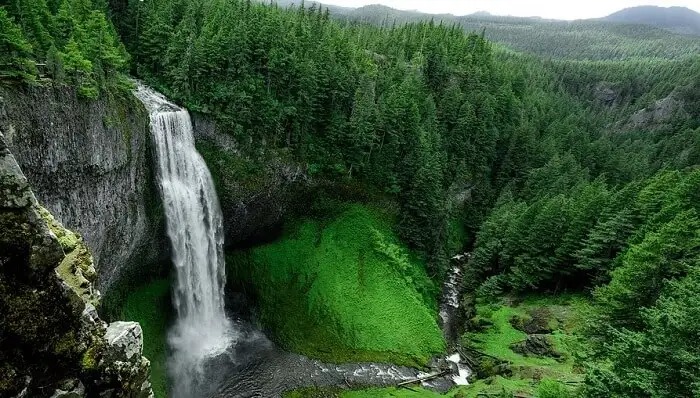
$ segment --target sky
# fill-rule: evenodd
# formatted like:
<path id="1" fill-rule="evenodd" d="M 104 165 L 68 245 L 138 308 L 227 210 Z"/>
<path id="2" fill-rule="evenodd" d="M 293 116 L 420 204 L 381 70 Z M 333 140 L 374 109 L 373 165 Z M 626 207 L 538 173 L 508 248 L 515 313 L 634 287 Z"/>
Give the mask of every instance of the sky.
<path id="1" fill-rule="evenodd" d="M 322 0 L 321 3 L 350 7 L 360 7 L 365 5 L 378 3 L 402 10 L 415 10 L 431 13 L 451 13 L 457 15 L 465 15 L 480 11 L 486 11 L 496 15 L 525 16 L 539 16 L 545 18 L 573 20 L 579 19 L 603 17 L 624 8 L 642 5 L 673 6 L 684 6 L 700 12 L 700 0 L 559 0 Z"/>

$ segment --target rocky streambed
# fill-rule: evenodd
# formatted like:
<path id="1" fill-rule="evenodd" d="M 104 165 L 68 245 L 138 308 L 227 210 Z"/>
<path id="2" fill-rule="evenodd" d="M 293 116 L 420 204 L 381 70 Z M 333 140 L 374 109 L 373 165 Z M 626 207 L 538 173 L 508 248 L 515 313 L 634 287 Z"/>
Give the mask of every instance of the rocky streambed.
<path id="1" fill-rule="evenodd" d="M 435 359 L 430 369 L 418 369 L 388 364 L 366 363 L 331 364 L 282 350 L 249 322 L 239 318 L 234 321 L 239 332 L 235 343 L 223 354 L 211 359 L 205 366 L 197 388 L 200 397 L 215 398 L 281 397 L 284 392 L 306 387 L 337 387 L 350 389 L 354 388 L 395 386 L 402 382 L 423 378 L 436 374 L 443 375 L 421 384 L 425 387 L 444 392 L 458 384 L 467 383 L 464 369 L 446 359 Z M 453 355 L 450 359 L 456 361 L 460 360 Z"/>
<path id="2" fill-rule="evenodd" d="M 233 320 L 238 334 L 233 345 L 223 354 L 211 359 L 205 366 L 196 388 L 200 397 L 213 398 L 281 397 L 283 393 L 305 387 L 337 387 L 351 389 L 369 387 L 382 387 L 395 386 L 401 383 L 421 379 L 430 379 L 416 384 L 440 392 L 445 392 L 457 385 L 467 385 L 471 371 L 457 352 L 433 360 L 425 370 L 388 364 L 364 363 L 331 364 L 286 351 L 280 348 L 241 314 L 233 313 L 229 315 Z M 461 284 L 460 276 L 465 262 L 470 257 L 463 255 L 453 258 L 452 268 L 443 288 L 441 303 L 442 326 L 448 340 L 456 329 L 456 311 L 459 305 L 457 298 Z"/>

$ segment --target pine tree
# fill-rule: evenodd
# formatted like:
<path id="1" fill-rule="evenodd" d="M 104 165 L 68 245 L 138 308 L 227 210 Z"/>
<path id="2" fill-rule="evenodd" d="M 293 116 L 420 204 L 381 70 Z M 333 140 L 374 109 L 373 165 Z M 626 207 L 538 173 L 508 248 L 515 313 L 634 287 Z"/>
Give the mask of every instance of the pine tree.
<path id="1" fill-rule="evenodd" d="M 32 47 L 25 38 L 19 26 L 17 26 L 4 8 L 0 7 L 0 78 L 10 78 L 31 81 L 35 79 L 37 72 L 35 64 L 31 59 L 32 53 Z"/>

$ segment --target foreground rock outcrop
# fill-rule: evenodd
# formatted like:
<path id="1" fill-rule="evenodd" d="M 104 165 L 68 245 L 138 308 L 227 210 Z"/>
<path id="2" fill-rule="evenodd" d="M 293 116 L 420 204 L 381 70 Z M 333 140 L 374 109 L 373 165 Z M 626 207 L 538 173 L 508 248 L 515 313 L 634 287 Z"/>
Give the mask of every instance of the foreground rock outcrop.
<path id="1" fill-rule="evenodd" d="M 137 323 L 119 322 L 108 325 L 99 318 L 95 306 L 99 300 L 99 292 L 93 287 L 97 276 L 91 254 L 80 236 L 67 230 L 39 205 L 25 177 L 6 143 L 4 136 L 0 132 L 0 315 L 0 397 L 56 397 L 147 398 L 153 396 L 149 380 L 149 361 L 142 356 L 141 328 Z"/>
<path id="2" fill-rule="evenodd" d="M 65 226 L 80 233 L 92 250 L 98 275 L 96 286 L 105 293 L 126 274 L 148 270 L 159 271 L 153 264 L 167 263 L 169 256 L 160 202 L 153 174 L 149 121 L 148 115 L 139 102 L 128 94 L 114 95 L 106 94 L 92 102 L 78 97 L 75 88 L 62 86 L 20 86 L 9 89 L 0 88 L 0 130 L 5 136 L 6 142 L 29 181 L 39 201 Z"/>

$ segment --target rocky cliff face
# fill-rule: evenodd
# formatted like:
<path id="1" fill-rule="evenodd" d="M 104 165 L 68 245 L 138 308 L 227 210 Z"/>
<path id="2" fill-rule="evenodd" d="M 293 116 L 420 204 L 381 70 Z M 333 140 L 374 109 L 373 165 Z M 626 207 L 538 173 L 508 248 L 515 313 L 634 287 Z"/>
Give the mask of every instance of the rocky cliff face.
<path id="1" fill-rule="evenodd" d="M 298 205 L 299 194 L 311 183 L 300 166 L 284 162 L 274 157 L 263 162 L 253 162 L 238 149 L 238 145 L 232 137 L 221 130 L 215 121 L 201 114 L 191 113 L 196 142 L 214 178 L 224 218 L 225 242 L 228 247 L 241 245 L 253 241 L 268 239 L 275 234 L 294 206 Z"/>
<path id="2" fill-rule="evenodd" d="M 129 96 L 118 98 L 106 96 L 96 101 L 87 101 L 79 98 L 72 87 L 28 87 L 9 90 L 0 88 L 0 129 L 5 135 L 7 143 L 27 177 L 41 203 L 53 213 L 60 222 L 81 234 L 93 253 L 98 273 L 97 285 L 103 291 L 111 288 L 121 275 L 135 268 L 143 268 L 168 258 L 167 241 L 164 236 L 163 219 L 151 165 L 149 122 L 147 113 L 136 99 Z"/>
<path id="3" fill-rule="evenodd" d="M 142 355 L 141 327 L 135 322 L 118 322 L 108 325 L 99 318 L 95 309 L 100 296 L 93 283 L 97 277 L 90 252 L 77 234 L 67 230 L 39 205 L 24 176 L 0 132 L 0 315 L 0 397 L 57 397 L 145 398 L 153 396 L 148 378 L 150 363 Z"/>
<path id="4" fill-rule="evenodd" d="M 685 104 L 682 100 L 677 98 L 677 94 L 673 93 L 667 97 L 658 100 L 651 105 L 634 113 L 630 118 L 626 127 L 633 129 L 660 129 L 672 123 L 674 119 L 686 119 L 690 116 L 684 109 Z"/>

